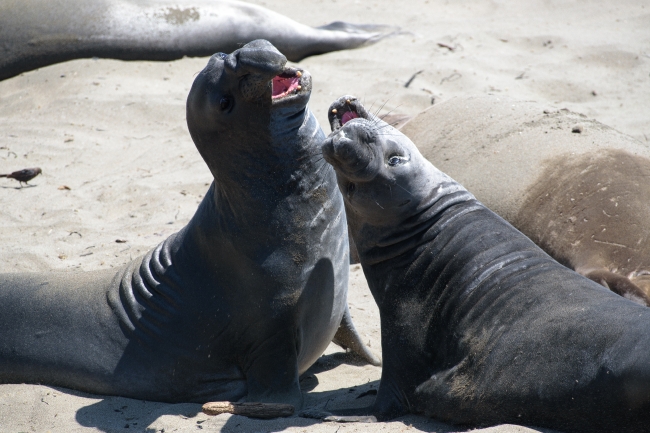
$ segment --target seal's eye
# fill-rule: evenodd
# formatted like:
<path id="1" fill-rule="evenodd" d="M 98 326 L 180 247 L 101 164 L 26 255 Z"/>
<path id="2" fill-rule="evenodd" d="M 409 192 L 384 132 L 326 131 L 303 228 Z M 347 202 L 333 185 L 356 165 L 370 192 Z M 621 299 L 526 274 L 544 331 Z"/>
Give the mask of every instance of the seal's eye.
<path id="1" fill-rule="evenodd" d="M 403 162 L 405 160 L 402 157 L 394 155 L 389 158 L 388 163 L 389 166 L 395 166 Z"/>
<path id="2" fill-rule="evenodd" d="M 225 59 L 227 56 L 227 54 L 220 52 L 218 52 L 217 55 L 219 57 L 222 59 Z"/>
<path id="3" fill-rule="evenodd" d="M 231 99 L 228 97 L 222 97 L 220 100 L 219 104 L 222 111 L 223 110 L 224 111 L 229 109 L 231 107 L 232 103 Z"/>
<path id="4" fill-rule="evenodd" d="M 349 183 L 347 187 L 347 195 L 349 196 L 353 194 L 356 189 L 356 185 L 353 183 Z"/>

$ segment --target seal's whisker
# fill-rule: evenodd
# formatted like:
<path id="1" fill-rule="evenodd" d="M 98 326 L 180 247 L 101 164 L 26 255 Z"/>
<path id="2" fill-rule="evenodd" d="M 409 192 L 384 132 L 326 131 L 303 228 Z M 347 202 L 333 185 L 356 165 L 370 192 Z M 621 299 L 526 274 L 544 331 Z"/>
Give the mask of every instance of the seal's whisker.
<path id="1" fill-rule="evenodd" d="M 322 163 L 314 172 L 314 174 L 320 174 L 320 171 L 325 167 L 329 166 L 333 168 L 332 166 L 323 159 L 321 159 Z"/>
<path id="2" fill-rule="evenodd" d="M 367 112 L 372 112 L 372 108 L 373 108 L 376 101 L 373 101 L 373 102 L 369 108 L 368 108 Z M 366 105 L 364 104 L 363 104 L 364 106 Z"/>
<path id="3" fill-rule="evenodd" d="M 379 118 L 379 113 L 389 101 L 389 99 L 387 99 L 378 109 L 373 115 L 378 118 Z"/>
<path id="4" fill-rule="evenodd" d="M 315 160 L 318 158 L 323 158 L 322 152 L 317 152 L 313 153 L 312 153 L 301 156 L 295 159 L 299 162 L 308 161 L 309 161 L 313 159 Z"/>
<path id="5" fill-rule="evenodd" d="M 381 120 L 392 113 L 393 112 L 398 108 L 401 107 L 402 104 L 398 104 L 398 105 L 394 107 L 394 108 L 390 110 L 386 113 L 384 114 L 382 118 L 380 118 Z M 396 122 L 394 123 L 398 123 L 400 122 Z"/>
<path id="6" fill-rule="evenodd" d="M 394 185 L 397 186 L 403 190 L 410 195 L 413 196 L 413 194 L 408 190 L 399 184 L 400 183 L 395 182 Z"/>
<path id="7" fill-rule="evenodd" d="M 399 123 L 399 119 L 398 121 L 391 123 L 386 123 L 386 124 L 381 126 L 381 127 L 376 128 L 376 131 L 380 131 L 388 127 L 393 127 Z"/>
<path id="8" fill-rule="evenodd" d="M 395 132 L 389 132 L 390 130 L 389 131 L 385 131 L 376 135 L 383 136 L 400 136 L 399 131 L 396 130 Z"/>

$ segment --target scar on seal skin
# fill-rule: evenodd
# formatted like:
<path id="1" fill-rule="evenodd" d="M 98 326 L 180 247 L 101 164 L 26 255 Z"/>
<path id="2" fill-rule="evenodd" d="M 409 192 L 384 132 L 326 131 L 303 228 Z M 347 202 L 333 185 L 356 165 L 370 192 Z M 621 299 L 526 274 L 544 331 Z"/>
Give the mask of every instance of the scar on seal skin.
<path id="1" fill-rule="evenodd" d="M 338 184 L 344 198 L 349 229 L 357 247 L 362 268 L 380 312 L 383 365 L 381 381 L 373 407 L 343 411 L 340 415 L 356 415 L 351 420 L 389 419 L 409 413 L 421 413 L 456 425 L 483 426 L 506 423 L 531 425 L 578 433 L 610 433 L 624 428 L 626 432 L 646 433 L 650 424 L 650 310 L 625 299 L 560 264 L 509 223 L 483 205 L 461 185 L 427 161 L 412 142 L 400 132 L 365 111 L 357 99 L 346 95 L 332 104 L 329 113 L 333 131 L 323 143 L 323 156 L 336 170 Z M 346 421 L 350 418 L 335 416 L 327 419 Z M 323 413 L 306 414 L 323 417 Z"/>
<path id="2" fill-rule="evenodd" d="M 624 297 L 650 307 L 650 201 L 650 160 L 621 150 L 610 150 L 593 155 L 583 155 L 569 159 L 564 156 L 545 161 L 546 169 L 530 191 L 515 220 L 515 224 L 536 243 L 560 262 Z"/>

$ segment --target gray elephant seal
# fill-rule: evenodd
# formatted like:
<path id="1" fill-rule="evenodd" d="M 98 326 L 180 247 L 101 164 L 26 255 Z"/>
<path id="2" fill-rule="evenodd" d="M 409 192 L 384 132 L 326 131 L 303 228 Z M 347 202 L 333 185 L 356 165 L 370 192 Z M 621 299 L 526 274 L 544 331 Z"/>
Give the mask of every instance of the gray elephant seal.
<path id="1" fill-rule="evenodd" d="M 401 131 L 416 143 L 424 156 L 466 187 L 484 204 L 514 225 L 559 262 L 628 298 L 645 305 L 650 305 L 650 223 L 648 218 L 650 198 L 650 149 L 631 137 L 581 115 L 531 102 L 518 101 L 502 97 L 486 96 L 456 98 L 435 106 L 421 113 L 402 127 Z"/>
<path id="2" fill-rule="evenodd" d="M 319 357 L 340 328 L 336 339 L 365 353 L 347 311 L 348 249 L 344 209 L 332 168 L 322 160 L 319 145 L 325 137 L 308 106 L 312 80 L 306 71 L 285 66 L 286 58 L 267 41 L 255 41 L 230 54 L 216 53 L 196 78 L 187 100 L 187 122 L 194 142 L 216 179 L 188 225 L 139 259 L 118 270 L 77 273 L 0 274 L 0 383 L 37 383 L 67 387 L 88 392 L 170 402 L 197 402 L 245 399 L 251 401 L 285 402 L 300 405 L 301 399 L 298 377 Z"/>
<path id="3" fill-rule="evenodd" d="M 99 57 L 126 60 L 172 60 L 188 56 L 208 56 L 218 51 L 230 52 L 255 39 L 268 39 L 292 61 L 298 61 L 308 56 L 372 44 L 396 29 L 379 25 L 357 25 L 339 22 L 316 28 L 300 24 L 284 16 L 253 4 L 224 0 L 194 0 L 180 4 L 175 0 L 5 0 L 0 5 L 0 39 L 3 43 L 0 49 L 0 80 L 47 65 L 79 58 Z"/>
<path id="4" fill-rule="evenodd" d="M 650 310 L 620 297 L 556 262 L 516 229 L 476 200 L 466 189 L 430 164 L 407 137 L 367 112 L 355 98 L 348 96 L 336 101 L 329 112 L 333 131 L 323 145 L 323 155 L 336 169 L 339 187 L 343 193 L 350 232 L 356 243 L 363 270 L 380 311 L 384 370 L 372 412 L 379 420 L 417 411 L 451 423 L 478 425 L 512 423 L 541 426 L 571 432 L 647 432 L 650 421 Z"/>

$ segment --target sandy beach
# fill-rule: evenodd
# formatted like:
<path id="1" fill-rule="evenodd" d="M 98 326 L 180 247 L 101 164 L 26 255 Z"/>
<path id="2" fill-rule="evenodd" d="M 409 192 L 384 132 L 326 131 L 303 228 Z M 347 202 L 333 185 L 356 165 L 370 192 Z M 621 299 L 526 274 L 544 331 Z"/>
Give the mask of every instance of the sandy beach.
<path id="1" fill-rule="evenodd" d="M 172 62 L 128 62 L 100 59 L 76 60 L 43 68 L 0 82 L 0 173 L 37 166 L 44 172 L 23 189 L 14 180 L 0 179 L 0 272 L 94 270 L 119 266 L 144 253 L 187 224 L 213 179 L 189 136 L 185 119 L 185 100 L 195 75 L 205 66 L 207 58 L 187 58 Z M 389 0 L 310 0 L 297 5 L 285 0 L 270 0 L 253 2 L 314 27 L 337 20 L 398 26 L 402 31 L 369 47 L 307 58 L 299 64 L 313 75 L 311 106 L 325 132 L 329 133 L 326 112 L 331 101 L 344 94 L 353 94 L 379 114 L 396 113 L 409 116 L 457 96 L 490 94 L 545 103 L 587 115 L 650 146 L 650 5 L 628 0 L 616 2 L 507 2 L 483 0 L 456 3 L 439 0 L 416 0 L 397 6 Z M 302 418 L 262 421 L 232 415 L 206 416 L 196 404 L 167 404 L 90 395 L 64 389 L 33 385 L 0 385 L 0 432 L 247 431 L 331 432 L 382 431 L 456 432 L 472 430 L 413 415 L 380 424 L 331 424 Z M 332 344 L 326 353 L 301 379 L 307 407 L 368 406 L 373 396 L 356 397 L 378 386 L 381 368 L 360 365 Z M 375 352 L 380 353 L 379 314 L 358 265 L 352 267 L 349 302 L 356 326 Z M 546 431 L 542 429 L 505 425 L 476 430 L 487 433 Z"/>

